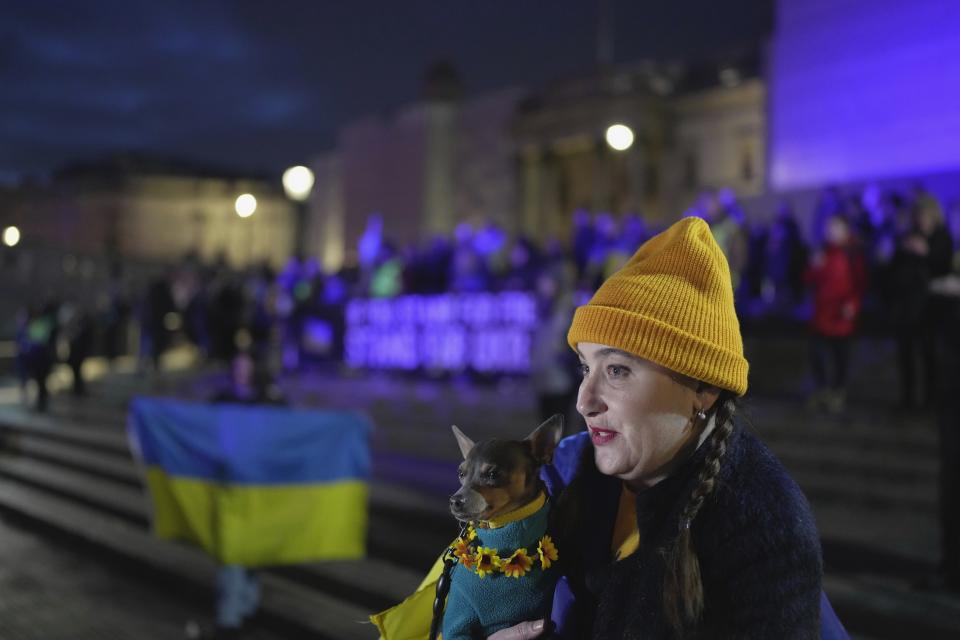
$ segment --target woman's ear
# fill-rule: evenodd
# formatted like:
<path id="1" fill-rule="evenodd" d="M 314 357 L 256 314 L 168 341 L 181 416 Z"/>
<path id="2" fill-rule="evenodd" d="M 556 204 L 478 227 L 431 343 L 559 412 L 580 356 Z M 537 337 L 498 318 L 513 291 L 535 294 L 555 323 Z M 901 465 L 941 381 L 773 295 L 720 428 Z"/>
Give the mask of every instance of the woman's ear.
<path id="1" fill-rule="evenodd" d="M 696 393 L 696 399 L 695 414 L 701 411 L 709 412 L 715 404 L 721 392 L 720 388 L 704 383 L 700 383 Z"/>

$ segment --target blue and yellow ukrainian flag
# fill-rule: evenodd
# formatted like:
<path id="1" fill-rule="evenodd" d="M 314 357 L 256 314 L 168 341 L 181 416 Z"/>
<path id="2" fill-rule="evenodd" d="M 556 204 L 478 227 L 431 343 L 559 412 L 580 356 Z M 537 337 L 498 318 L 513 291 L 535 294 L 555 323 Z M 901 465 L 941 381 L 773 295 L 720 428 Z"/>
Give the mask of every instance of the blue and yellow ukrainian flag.
<path id="1" fill-rule="evenodd" d="M 353 559 L 365 555 L 371 424 L 361 415 L 347 412 L 294 410 L 285 408 L 222 404 L 213 405 L 163 399 L 137 398 L 132 402 L 128 430 L 132 447 L 146 468 L 146 479 L 153 505 L 153 530 L 158 537 L 196 543 L 221 563 L 251 567 L 331 559 Z"/>

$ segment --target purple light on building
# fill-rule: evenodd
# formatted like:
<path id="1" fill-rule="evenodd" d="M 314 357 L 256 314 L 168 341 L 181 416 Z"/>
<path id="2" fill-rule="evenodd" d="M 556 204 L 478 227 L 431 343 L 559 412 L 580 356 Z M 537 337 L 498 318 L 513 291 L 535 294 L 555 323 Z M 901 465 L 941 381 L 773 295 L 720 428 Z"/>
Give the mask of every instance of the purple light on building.
<path id="1" fill-rule="evenodd" d="M 835 183 L 960 171 L 960 28 L 960 3 L 955 0 L 803 0 L 778 0 L 777 23 L 771 54 L 769 94 L 770 183 L 777 190 L 797 189 Z"/>

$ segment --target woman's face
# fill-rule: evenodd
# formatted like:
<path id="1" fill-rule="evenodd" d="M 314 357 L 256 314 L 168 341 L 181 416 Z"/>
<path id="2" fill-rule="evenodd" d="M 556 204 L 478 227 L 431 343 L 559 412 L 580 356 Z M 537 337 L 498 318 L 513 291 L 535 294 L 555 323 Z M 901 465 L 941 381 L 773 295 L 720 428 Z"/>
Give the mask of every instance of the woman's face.
<path id="1" fill-rule="evenodd" d="M 709 408 L 716 399 L 718 391 L 712 387 L 698 392 L 698 383 L 661 366 L 605 345 L 593 343 L 579 343 L 578 348 L 583 376 L 577 400 L 577 409 L 585 419 L 595 450 L 595 459 L 598 470 L 606 475 L 616 476 L 638 489 L 652 486 L 670 474 L 675 465 L 684 459 L 689 448 L 695 446 L 704 425 L 693 417 L 696 413 Z"/>
<path id="2" fill-rule="evenodd" d="M 836 245 L 845 245 L 849 239 L 849 229 L 847 223 L 843 220 L 836 217 L 832 217 L 827 222 L 826 233 L 826 237 L 829 243 Z"/>

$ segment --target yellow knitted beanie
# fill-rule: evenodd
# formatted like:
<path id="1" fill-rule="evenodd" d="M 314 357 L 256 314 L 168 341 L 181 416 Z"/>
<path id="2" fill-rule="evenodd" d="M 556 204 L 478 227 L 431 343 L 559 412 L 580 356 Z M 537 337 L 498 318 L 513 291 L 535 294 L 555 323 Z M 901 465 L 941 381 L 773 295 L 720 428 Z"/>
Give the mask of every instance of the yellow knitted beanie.
<path id="1" fill-rule="evenodd" d="M 687 216 L 644 243 L 624 266 L 605 281 L 587 304 L 576 309 L 568 334 L 568 342 L 574 350 L 579 342 L 592 342 L 620 349 L 700 381 L 743 395 L 747 391 L 748 364 L 743 354 L 743 344 L 736 312 L 728 263 L 705 220 Z"/>

